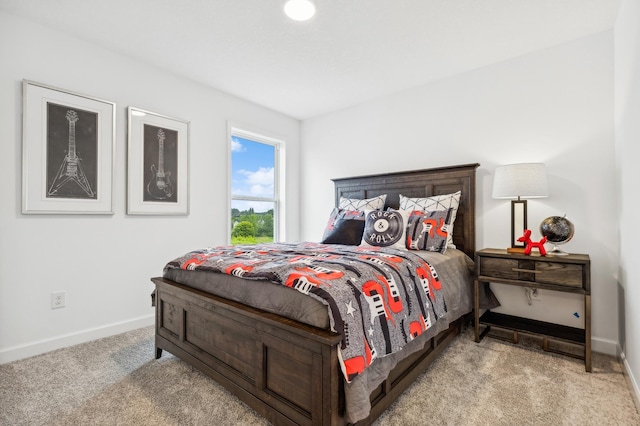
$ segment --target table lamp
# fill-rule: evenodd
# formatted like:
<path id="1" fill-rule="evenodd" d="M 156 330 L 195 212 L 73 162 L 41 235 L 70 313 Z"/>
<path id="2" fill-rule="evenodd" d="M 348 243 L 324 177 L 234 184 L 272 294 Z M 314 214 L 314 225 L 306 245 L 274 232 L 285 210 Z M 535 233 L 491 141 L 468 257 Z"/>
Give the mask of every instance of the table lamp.
<path id="1" fill-rule="evenodd" d="M 509 252 L 523 252 L 526 244 L 517 241 L 527 227 L 527 199 L 548 197 L 548 184 L 545 165 L 540 163 L 521 163 L 501 166 L 495 168 L 492 197 L 495 199 L 511 199 L 511 247 L 506 250 Z"/>

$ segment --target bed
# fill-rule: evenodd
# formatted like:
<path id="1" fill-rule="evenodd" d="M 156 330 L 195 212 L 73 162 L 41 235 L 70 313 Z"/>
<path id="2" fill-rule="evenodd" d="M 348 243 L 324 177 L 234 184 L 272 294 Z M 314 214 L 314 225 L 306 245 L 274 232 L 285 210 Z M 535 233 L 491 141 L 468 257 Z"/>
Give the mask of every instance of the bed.
<path id="1" fill-rule="evenodd" d="M 340 355 L 342 336 L 332 331 L 327 324 L 299 319 L 294 315 L 283 316 L 277 305 L 266 309 L 256 307 L 256 303 L 225 293 L 224 297 L 211 291 L 210 277 L 233 289 L 239 288 L 246 280 L 241 276 L 192 272 L 190 281 L 180 270 L 172 274 L 165 271 L 164 277 L 152 278 L 156 288 L 154 293 L 156 310 L 156 359 L 166 350 L 211 377 L 274 424 L 326 425 L 371 424 L 413 382 L 450 343 L 470 316 L 472 284 L 470 271 L 465 300 L 449 314 L 409 342 L 401 351 L 378 359 L 350 381 L 343 376 L 345 361 Z M 400 195 L 417 198 L 461 192 L 453 234 L 454 249 L 448 250 L 446 256 L 463 265 L 473 259 L 475 248 L 475 172 L 478 164 L 463 165 L 404 172 L 334 179 L 336 207 L 342 198 L 366 199 L 386 194 L 385 208 L 399 208 Z M 316 302 L 300 310 L 306 313 L 323 306 Z M 433 254 L 435 264 L 446 255 Z M 279 285 L 291 293 L 300 293 Z"/>

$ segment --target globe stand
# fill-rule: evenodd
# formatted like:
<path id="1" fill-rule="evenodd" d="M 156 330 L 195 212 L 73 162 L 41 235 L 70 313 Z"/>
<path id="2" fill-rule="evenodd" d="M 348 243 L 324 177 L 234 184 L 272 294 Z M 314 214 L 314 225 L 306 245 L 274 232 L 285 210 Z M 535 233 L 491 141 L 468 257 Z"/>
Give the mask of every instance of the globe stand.
<path id="1" fill-rule="evenodd" d="M 553 248 L 551 250 L 547 251 L 547 255 L 553 255 L 558 256 L 566 255 L 570 254 L 560 249 L 557 244 L 554 244 Z"/>

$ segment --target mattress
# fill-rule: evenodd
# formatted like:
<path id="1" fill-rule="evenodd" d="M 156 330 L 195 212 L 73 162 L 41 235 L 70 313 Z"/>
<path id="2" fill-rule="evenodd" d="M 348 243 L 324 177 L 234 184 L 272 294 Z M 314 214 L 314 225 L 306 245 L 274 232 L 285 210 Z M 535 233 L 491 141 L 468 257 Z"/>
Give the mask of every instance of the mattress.
<path id="1" fill-rule="evenodd" d="M 325 329 L 329 328 L 328 306 L 292 288 L 268 281 L 257 282 L 232 275 L 218 274 L 199 270 L 165 269 L 163 277 L 192 288 L 286 317 L 309 325 Z M 446 292 L 446 297 L 449 312 L 456 318 L 470 311 L 472 306 L 473 272 L 473 261 L 461 251 L 454 249 L 448 249 L 445 254 L 425 251 L 415 251 L 435 268 Z"/>

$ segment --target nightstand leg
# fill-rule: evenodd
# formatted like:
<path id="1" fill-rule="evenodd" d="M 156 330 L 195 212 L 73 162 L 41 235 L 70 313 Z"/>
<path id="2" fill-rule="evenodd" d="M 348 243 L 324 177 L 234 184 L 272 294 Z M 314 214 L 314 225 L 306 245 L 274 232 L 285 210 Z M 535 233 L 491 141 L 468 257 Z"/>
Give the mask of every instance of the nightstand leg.
<path id="1" fill-rule="evenodd" d="M 474 317 L 475 339 L 476 343 L 480 342 L 479 329 L 479 283 L 476 278 L 474 281 Z"/>
<path id="2" fill-rule="evenodd" d="M 588 293 L 585 297 L 585 368 L 586 372 L 592 372 L 591 363 L 591 297 Z"/>

